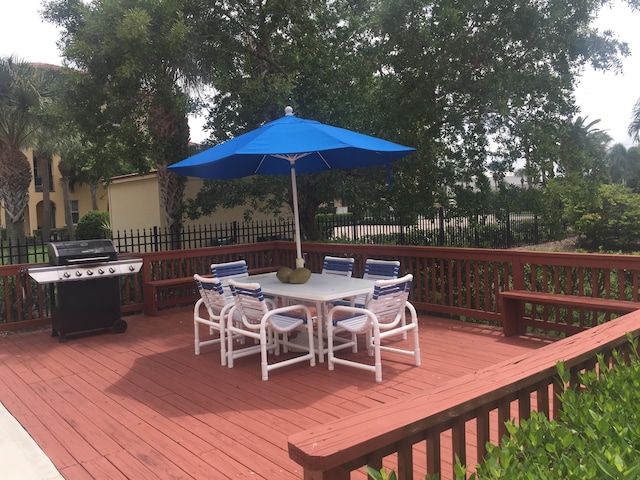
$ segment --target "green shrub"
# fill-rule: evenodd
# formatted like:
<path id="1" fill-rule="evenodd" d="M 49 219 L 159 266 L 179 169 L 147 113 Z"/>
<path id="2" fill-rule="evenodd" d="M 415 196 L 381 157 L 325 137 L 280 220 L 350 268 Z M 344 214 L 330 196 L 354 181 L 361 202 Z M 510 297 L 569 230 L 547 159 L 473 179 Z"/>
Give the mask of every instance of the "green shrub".
<path id="1" fill-rule="evenodd" d="M 576 221 L 575 228 L 580 237 L 580 246 L 594 250 L 619 250 L 628 251 L 637 249 L 640 244 L 640 195 L 634 193 L 629 189 L 617 184 L 611 185 L 602 185 L 598 191 L 599 199 L 597 207 L 586 210 L 580 218 Z"/>
<path id="2" fill-rule="evenodd" d="M 466 467 L 461 465 L 457 457 L 453 476 L 457 480 L 497 479 L 506 480 L 517 479 L 540 480 L 640 479 L 640 362 L 637 353 L 632 353 L 627 365 L 619 352 L 613 352 L 613 368 L 600 356 L 598 360 L 598 374 L 593 370 L 580 374 L 581 390 L 567 388 L 560 396 L 562 407 L 558 420 L 549 420 L 543 413 L 532 411 L 529 419 L 519 423 L 507 422 L 508 436 L 504 437 L 500 445 L 487 444 L 488 452 L 483 463 L 478 465 L 475 473 L 467 477 Z M 376 480 L 390 480 L 395 478 L 395 472 L 378 471 L 367 466 L 367 473 Z M 557 369 L 566 387 L 569 380 L 569 373 L 560 362 Z M 638 343 L 630 338 L 631 352 L 637 352 Z M 424 479 L 429 480 L 435 477 L 427 475 Z"/>
<path id="3" fill-rule="evenodd" d="M 104 211 L 90 211 L 79 220 L 76 229 L 76 239 L 81 240 L 98 239 L 111 238 L 110 221 L 109 213 Z"/>
<path id="4" fill-rule="evenodd" d="M 579 377 L 584 387 L 581 392 L 570 388 L 561 394 L 562 408 L 557 421 L 550 421 L 544 414 L 532 412 L 530 419 L 521 422 L 520 427 L 508 422 L 507 427 L 511 437 L 503 439 L 500 447 L 490 444 L 485 462 L 477 467 L 477 479 L 534 479 L 538 480 L 555 479 L 623 479 L 640 478 L 640 395 L 640 362 L 634 354 L 629 365 L 623 363 L 617 352 L 614 358 L 615 367 L 609 367 L 600 356 L 599 363 L 600 376 L 596 375 L 595 371 L 588 371 Z M 559 364 L 559 373 L 566 383 L 568 375 Z"/>

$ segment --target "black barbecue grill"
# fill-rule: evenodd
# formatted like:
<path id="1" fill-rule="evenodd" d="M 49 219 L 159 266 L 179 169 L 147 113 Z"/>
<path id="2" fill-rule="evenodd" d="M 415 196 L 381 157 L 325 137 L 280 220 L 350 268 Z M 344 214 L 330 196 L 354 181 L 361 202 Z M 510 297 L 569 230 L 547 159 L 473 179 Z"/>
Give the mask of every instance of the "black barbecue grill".
<path id="1" fill-rule="evenodd" d="M 127 323 L 120 316 L 120 276 L 132 274 L 139 272 L 143 262 L 140 258 L 119 259 L 113 241 L 106 239 L 78 241 L 55 242 L 49 243 L 49 266 L 39 267 L 27 267 L 27 272 L 37 283 L 50 285 L 52 304 L 52 336 L 58 336 L 61 343 L 66 342 L 68 334 L 111 328 L 117 334 L 126 331 Z"/>

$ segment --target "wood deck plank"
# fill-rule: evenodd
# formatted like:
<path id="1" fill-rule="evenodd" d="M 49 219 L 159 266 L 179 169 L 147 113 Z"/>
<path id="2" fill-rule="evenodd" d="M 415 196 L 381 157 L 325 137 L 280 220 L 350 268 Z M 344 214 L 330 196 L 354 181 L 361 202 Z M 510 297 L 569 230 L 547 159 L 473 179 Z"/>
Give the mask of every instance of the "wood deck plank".
<path id="1" fill-rule="evenodd" d="M 129 327 L 126 333 L 71 336 L 66 344 L 61 344 L 46 330 L 18 333 L 0 337 L 0 399 L 43 449 L 67 480 L 94 478 L 203 478 L 302 479 L 300 467 L 287 456 L 287 436 L 392 401 L 410 397 L 473 372 L 544 345 L 550 340 L 529 336 L 504 338 L 500 328 L 466 323 L 421 315 L 420 321 L 422 367 L 414 367 L 411 358 L 383 353 L 383 383 L 376 384 L 371 373 L 337 365 L 335 371 L 328 371 L 325 363 L 311 367 L 305 362 L 271 372 L 267 382 L 261 381 L 258 356 L 236 360 L 233 370 L 219 364 L 219 346 L 207 346 L 198 357 L 193 352 L 192 309 L 162 310 L 158 317 L 127 316 Z M 424 446 L 418 446 L 415 452 L 424 459 Z M 359 472 L 353 478 L 365 478 Z"/>

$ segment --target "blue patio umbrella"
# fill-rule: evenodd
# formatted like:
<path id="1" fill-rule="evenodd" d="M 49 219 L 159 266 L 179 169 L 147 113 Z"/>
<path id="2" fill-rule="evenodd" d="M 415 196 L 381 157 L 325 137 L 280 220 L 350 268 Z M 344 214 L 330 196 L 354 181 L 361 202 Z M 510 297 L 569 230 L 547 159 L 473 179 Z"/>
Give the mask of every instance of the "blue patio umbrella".
<path id="1" fill-rule="evenodd" d="M 292 108 L 287 107 L 283 118 L 265 124 L 260 127 L 170 166 L 171 170 L 185 176 L 222 179 L 239 178 L 259 174 L 270 174 L 277 175 L 290 174 L 291 178 L 296 236 L 297 257 L 296 267 L 304 266 L 301 250 L 296 178 L 296 173 L 311 173 L 334 169 L 351 169 L 370 166 L 387 165 L 414 151 L 415 149 L 381 139 L 294 116 Z"/>

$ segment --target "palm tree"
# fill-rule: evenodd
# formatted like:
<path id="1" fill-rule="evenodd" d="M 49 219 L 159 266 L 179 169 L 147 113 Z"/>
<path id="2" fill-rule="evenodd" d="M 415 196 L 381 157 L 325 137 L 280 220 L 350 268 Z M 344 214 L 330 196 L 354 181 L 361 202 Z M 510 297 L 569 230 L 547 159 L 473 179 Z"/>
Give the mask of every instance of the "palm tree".
<path id="1" fill-rule="evenodd" d="M 620 143 L 614 145 L 607 151 L 606 158 L 609 168 L 611 179 L 614 183 L 620 183 L 624 186 L 626 186 L 627 181 L 634 173 L 635 165 L 629 161 L 628 152 L 624 145 Z"/>
<path id="2" fill-rule="evenodd" d="M 24 211 L 28 203 L 28 191 L 32 178 L 31 167 L 23 149 L 34 146 L 39 128 L 38 114 L 46 100 L 44 89 L 46 82 L 41 71 L 26 63 L 11 57 L 0 59 L 0 194 L 5 206 L 8 239 L 15 245 L 24 238 Z"/>
<path id="3" fill-rule="evenodd" d="M 633 109 L 632 114 L 632 121 L 628 129 L 629 134 L 636 143 L 640 143 L 640 98 L 636 103 Z"/>

